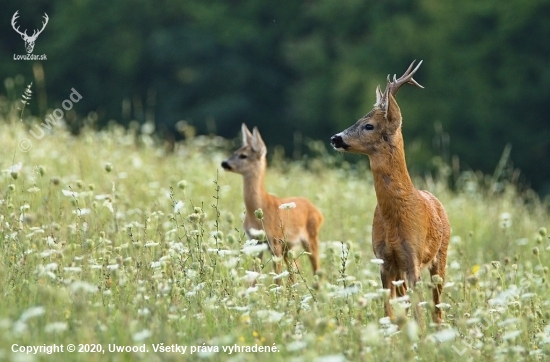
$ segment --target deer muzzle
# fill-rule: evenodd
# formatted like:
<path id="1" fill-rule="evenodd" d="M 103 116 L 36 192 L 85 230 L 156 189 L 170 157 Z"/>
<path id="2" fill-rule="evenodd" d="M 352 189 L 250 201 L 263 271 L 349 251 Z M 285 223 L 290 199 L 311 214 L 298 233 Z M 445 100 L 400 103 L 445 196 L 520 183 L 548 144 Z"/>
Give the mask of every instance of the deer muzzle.
<path id="1" fill-rule="evenodd" d="M 221 164 L 222 168 L 229 171 L 231 170 L 231 167 L 227 161 L 223 161 Z"/>
<path id="2" fill-rule="evenodd" d="M 345 143 L 340 134 L 337 134 L 331 137 L 331 145 L 337 150 L 346 150 L 350 147 L 349 145 Z"/>

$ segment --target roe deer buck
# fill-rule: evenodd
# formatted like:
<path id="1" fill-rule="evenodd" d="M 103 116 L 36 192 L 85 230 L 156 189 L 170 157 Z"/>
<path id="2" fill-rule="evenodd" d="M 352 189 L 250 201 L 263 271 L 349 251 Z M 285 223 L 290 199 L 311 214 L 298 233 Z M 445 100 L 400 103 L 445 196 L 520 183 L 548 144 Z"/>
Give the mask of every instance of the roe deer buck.
<path id="1" fill-rule="evenodd" d="M 376 102 L 373 109 L 349 128 L 331 137 L 332 146 L 337 150 L 365 154 L 369 157 L 377 201 L 373 219 L 372 240 L 374 254 L 384 262 L 380 267 L 381 279 L 384 289 L 390 289 L 390 298 L 396 298 L 396 286 L 392 282 L 404 280 L 403 288 L 398 291 L 399 295 L 404 295 L 407 289 L 407 283 L 414 287 L 420 279 L 421 269 L 427 265 L 431 276 L 439 275 L 444 281 L 448 245 L 450 236 L 450 226 L 446 212 L 438 199 L 429 192 L 417 190 L 413 185 L 406 166 L 403 139 L 401 130 L 402 118 L 400 109 L 394 97 L 401 86 L 406 83 L 422 88 L 413 78 L 422 61 L 413 70 L 414 60 L 403 76 L 398 79 L 394 76 L 391 82 L 388 74 L 386 90 L 382 93 L 379 85 L 376 90 Z M 435 322 L 442 323 L 442 311 L 437 306 L 440 302 L 443 285 L 440 280 L 433 289 L 433 301 L 436 306 L 433 317 Z M 387 299 L 384 303 L 385 315 L 394 318 L 390 303 Z"/>
<path id="2" fill-rule="evenodd" d="M 305 251 L 309 252 L 309 257 L 314 274 L 319 270 L 319 258 L 318 237 L 319 229 L 323 221 L 322 215 L 312 203 L 303 197 L 293 197 L 281 199 L 266 192 L 264 186 L 264 178 L 266 170 L 266 147 L 257 128 L 255 126 L 252 134 L 243 122 L 242 127 L 242 139 L 243 145 L 221 164 L 225 170 L 243 175 L 243 193 L 246 212 L 244 223 L 245 232 L 249 238 L 254 238 L 252 229 L 265 230 L 269 250 L 277 259 L 282 256 L 288 268 L 291 269 L 291 261 L 288 253 L 290 249 L 300 243 Z M 296 207 L 285 211 L 284 215 L 279 215 L 279 208 L 281 204 L 294 203 Z M 274 264 L 276 273 L 280 274 L 282 270 L 281 260 L 276 260 Z M 263 221 L 258 220 L 255 215 L 256 209 L 263 209 Z M 258 258 L 262 258 L 261 252 Z M 289 278 L 292 280 L 292 273 Z"/>

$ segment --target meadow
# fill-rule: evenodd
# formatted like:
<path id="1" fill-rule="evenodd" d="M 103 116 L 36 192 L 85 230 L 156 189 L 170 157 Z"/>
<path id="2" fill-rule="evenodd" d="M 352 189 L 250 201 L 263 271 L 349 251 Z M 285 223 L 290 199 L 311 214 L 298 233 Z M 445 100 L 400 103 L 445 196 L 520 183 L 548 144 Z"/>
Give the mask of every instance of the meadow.
<path id="1" fill-rule="evenodd" d="M 279 196 L 305 196 L 318 206 L 326 219 L 321 230 L 321 273 L 313 277 L 306 254 L 296 249 L 294 256 L 302 267 L 290 285 L 287 272 L 276 276 L 267 257 L 260 264 L 243 231 L 242 179 L 239 175 L 223 172 L 219 164 L 238 146 L 237 141 L 201 136 L 178 143 L 174 153 L 167 154 L 161 142 L 148 135 L 114 126 L 101 132 L 85 129 L 75 138 L 62 126 L 56 126 L 41 139 L 34 139 L 15 113 L 5 103 L 0 118 L 0 191 L 0 361 L 182 361 L 332 361 L 544 361 L 550 356 L 550 293 L 548 287 L 548 264 L 550 260 L 549 207 L 530 192 L 521 193 L 505 178 L 462 172 L 452 192 L 447 181 L 428 175 L 415 180 L 415 184 L 434 193 L 441 200 L 450 216 L 452 229 L 443 299 L 444 323 L 440 328 L 431 323 L 431 287 L 434 283 L 425 272 L 419 291 L 425 298 L 425 331 L 406 312 L 407 298 L 394 302 L 398 315 L 396 325 L 384 318 L 382 304 L 388 293 L 380 285 L 378 266 L 371 248 L 371 223 L 376 200 L 371 175 L 366 162 L 355 164 L 329 148 L 329 139 L 308 144 L 315 155 L 298 161 L 285 161 L 279 152 L 271 152 L 266 181 L 268 191 Z M 66 348 L 63 352 L 47 354 L 46 348 L 55 344 Z M 27 346 L 43 346 L 45 352 L 24 354 Z M 26 152 L 20 151 L 20 140 L 27 138 L 33 146 Z M 71 343 L 78 351 L 66 352 Z"/>

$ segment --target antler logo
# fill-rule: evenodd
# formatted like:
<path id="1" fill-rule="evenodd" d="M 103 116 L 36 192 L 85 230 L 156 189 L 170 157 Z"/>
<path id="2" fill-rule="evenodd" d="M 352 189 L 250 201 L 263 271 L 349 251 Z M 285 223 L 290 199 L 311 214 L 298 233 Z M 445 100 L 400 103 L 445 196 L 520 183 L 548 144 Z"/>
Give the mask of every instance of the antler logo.
<path id="1" fill-rule="evenodd" d="M 17 10 L 13 16 L 11 23 L 14 30 L 19 34 L 20 34 L 25 43 L 25 47 L 28 54 L 32 53 L 34 48 L 35 42 L 37 38 L 45 28 L 47 24 L 49 19 L 45 12 L 44 17 L 45 21 L 43 23 L 42 29 L 38 30 L 34 30 L 32 36 L 28 36 L 26 33 L 27 29 L 23 32 L 19 31 L 19 26 L 16 27 L 16 21 L 19 16 Z"/>

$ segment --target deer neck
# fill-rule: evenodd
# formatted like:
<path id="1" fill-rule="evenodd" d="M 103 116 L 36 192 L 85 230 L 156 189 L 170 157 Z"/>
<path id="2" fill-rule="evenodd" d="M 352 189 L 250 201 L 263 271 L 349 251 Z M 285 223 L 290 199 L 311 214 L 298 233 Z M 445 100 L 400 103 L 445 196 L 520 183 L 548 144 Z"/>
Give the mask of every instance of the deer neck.
<path id="1" fill-rule="evenodd" d="M 371 168 L 374 180 L 374 184 L 378 205 L 382 214 L 385 219 L 391 218 L 401 213 L 415 197 L 416 192 L 407 169 L 402 135 L 399 130 L 393 138 L 389 147 L 386 152 L 380 152 L 369 156 Z"/>
<path id="2" fill-rule="evenodd" d="M 252 215 L 254 214 L 254 211 L 260 208 L 265 208 L 265 201 L 267 197 L 267 193 L 265 190 L 264 182 L 265 170 L 265 163 L 261 168 L 248 173 L 243 176 L 243 192 L 245 205 L 247 214 Z"/>

